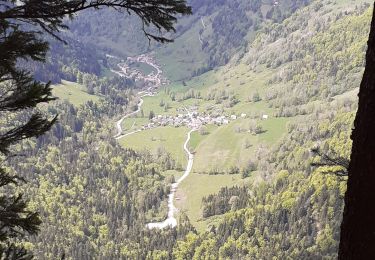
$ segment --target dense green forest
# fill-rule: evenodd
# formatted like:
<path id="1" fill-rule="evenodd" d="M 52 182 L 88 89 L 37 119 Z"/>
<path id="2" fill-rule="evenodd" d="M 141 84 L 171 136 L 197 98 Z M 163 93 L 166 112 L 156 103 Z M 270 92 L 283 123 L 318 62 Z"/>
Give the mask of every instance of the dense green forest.
<path id="1" fill-rule="evenodd" d="M 163 176 L 162 172 L 173 168 L 175 164 L 168 154 L 161 152 L 157 158 L 146 152 L 141 154 L 120 148 L 108 135 L 111 129 L 102 125 L 108 124 L 107 117 L 98 121 L 97 117 L 105 117 L 109 104 L 98 104 L 88 103 L 84 106 L 77 108 L 67 103 L 58 103 L 49 108 L 60 114 L 60 121 L 49 134 L 36 141 L 23 144 L 20 148 L 28 159 L 26 163 L 16 159 L 12 163 L 18 166 L 13 168 L 24 174 L 30 182 L 23 190 L 31 200 L 30 208 L 39 210 L 43 219 L 42 232 L 38 237 L 32 238 L 27 246 L 34 252 L 36 257 L 51 259 L 64 254 L 75 259 L 87 259 L 98 257 L 105 259 L 117 259 L 121 257 L 143 258 L 152 254 L 169 257 L 166 249 L 171 248 L 176 238 L 183 238 L 187 232 L 194 230 L 187 221 L 178 231 L 152 232 L 144 229 L 147 219 L 154 217 L 164 218 L 165 200 L 169 190 L 168 184 L 174 180 Z"/>
<path id="2" fill-rule="evenodd" d="M 63 80 L 76 83 L 91 100 L 74 103 L 69 95 L 39 108 L 45 112 L 59 115 L 58 123 L 46 134 L 38 139 L 28 140 L 15 147 L 13 152 L 23 155 L 12 157 L 7 165 L 9 170 L 21 173 L 28 182 L 15 190 L 24 193 L 28 200 L 30 209 L 40 212 L 43 223 L 39 234 L 31 237 L 25 246 L 32 251 L 37 259 L 206 259 L 335 259 L 337 254 L 344 194 L 346 190 L 346 178 L 333 174 L 344 169 L 340 166 L 313 167 L 313 163 L 322 159 L 311 151 L 315 148 L 333 157 L 349 158 L 351 143 L 349 138 L 357 106 L 356 91 L 362 76 L 371 11 L 370 1 L 298 0 L 279 1 L 233 0 L 208 1 L 191 0 L 194 15 L 182 19 L 175 34 L 169 34 L 177 40 L 166 47 L 155 43 L 149 44 L 139 32 L 139 21 L 133 16 L 120 20 L 120 14 L 105 11 L 101 13 L 85 12 L 69 24 L 71 32 L 64 33 L 68 46 L 51 38 L 51 49 L 46 64 L 23 62 L 23 66 L 31 69 L 37 79 L 59 83 Z M 285 133 L 279 140 L 260 144 L 253 153 L 249 153 L 247 167 L 232 167 L 233 172 L 223 170 L 215 175 L 235 175 L 247 181 L 244 185 L 223 184 L 218 191 L 201 197 L 199 218 L 209 223 L 203 230 L 196 227 L 184 211 L 179 212 L 178 227 L 159 230 L 145 228 L 148 222 L 165 220 L 168 196 L 176 177 L 170 172 L 181 172 L 181 164 L 168 150 L 160 149 L 155 153 L 145 149 L 137 150 L 123 147 L 113 138 L 115 121 L 123 114 L 136 110 L 140 100 L 137 92 L 145 87 L 143 82 L 117 76 L 109 71 L 116 65 L 105 55 L 109 53 L 123 57 L 137 55 L 151 50 L 173 84 L 163 89 L 163 97 L 145 116 L 172 110 L 177 102 L 206 103 L 210 106 L 221 105 L 227 109 L 242 105 L 266 105 L 262 111 L 270 111 L 276 119 L 287 120 Z M 264 89 L 253 88 L 251 97 L 242 97 L 235 90 L 205 89 L 211 82 L 200 78 L 235 68 L 241 66 L 266 82 Z M 268 131 L 254 123 L 249 134 L 254 138 Z M 208 127 L 196 134 L 201 139 L 214 130 Z M 199 90 L 195 90 L 191 83 L 196 79 Z M 204 177 L 211 173 L 198 170 Z M 21 114 L 13 120 L 23 120 Z M 140 115 L 133 120 L 143 120 Z"/>
<path id="3" fill-rule="evenodd" d="M 73 81 L 77 80 L 77 75 L 78 71 L 96 75 L 101 75 L 108 66 L 105 56 L 102 52 L 97 52 L 95 46 L 88 44 L 84 44 L 65 35 L 64 40 L 66 44 L 50 37 L 46 37 L 50 44 L 50 50 L 48 54 L 47 60 L 45 63 L 41 62 L 30 62 L 20 61 L 21 66 L 31 71 L 36 79 L 45 82 L 51 81 L 53 83 L 60 83 L 62 79 Z"/>
<path id="4" fill-rule="evenodd" d="M 126 93 L 124 105 L 117 98 L 101 100 L 95 103 L 91 101 L 78 107 L 66 102 L 56 102 L 45 108 L 50 113 L 59 113 L 59 121 L 50 132 L 37 140 L 26 142 L 16 148 L 28 159 L 24 162 L 23 157 L 14 157 L 11 161 L 14 171 L 21 172 L 30 182 L 19 190 L 25 192 L 30 200 L 29 208 L 39 210 L 43 221 L 41 236 L 29 238 L 31 242 L 26 243 L 26 248 L 32 250 L 37 258 L 52 258 L 65 255 L 74 259 L 79 259 L 99 257 L 106 259 L 145 257 L 163 256 L 169 258 L 171 249 L 177 238 L 182 238 L 189 232 L 195 230 L 183 217 L 178 231 L 172 230 L 153 232 L 144 229 L 147 220 L 151 218 L 164 218 L 166 206 L 165 202 L 173 177 L 164 176 L 163 172 L 176 168 L 176 163 L 165 151 L 161 151 L 156 158 L 148 152 L 137 153 L 131 150 L 123 150 L 110 135 L 112 128 L 110 122 L 114 112 L 122 111 L 122 107 L 131 105 L 127 102 L 133 98 L 131 81 L 127 86 L 122 81 L 120 95 Z M 111 82 L 104 86 L 111 86 L 111 91 L 116 90 L 116 85 Z"/>

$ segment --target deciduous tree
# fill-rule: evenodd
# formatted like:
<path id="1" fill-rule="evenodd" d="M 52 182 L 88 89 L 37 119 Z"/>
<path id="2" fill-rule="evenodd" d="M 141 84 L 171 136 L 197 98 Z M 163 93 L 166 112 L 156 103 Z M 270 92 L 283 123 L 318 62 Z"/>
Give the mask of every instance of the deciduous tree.
<path id="1" fill-rule="evenodd" d="M 174 31 L 174 26 L 178 15 L 191 14 L 191 8 L 187 6 L 185 0 L 93 0 L 89 1 L 77 0 L 5 0 L 0 2 L 0 107 L 1 119 L 6 123 L 0 132 L 0 152 L 7 157 L 11 152 L 11 146 L 22 140 L 33 137 L 37 137 L 48 131 L 56 121 L 57 117 L 49 118 L 38 110 L 38 104 L 53 100 L 51 84 L 35 81 L 28 71 L 18 66 L 20 60 L 44 62 L 48 48 L 48 42 L 41 38 L 42 33 L 46 33 L 62 41 L 59 31 L 69 29 L 64 23 L 66 18 L 74 18 L 78 12 L 88 9 L 112 8 L 123 13 L 137 15 L 143 23 L 143 31 L 148 38 L 161 42 L 167 42 L 172 41 L 163 36 L 163 32 Z M 32 257 L 23 247 L 15 243 L 16 239 L 22 238 L 26 233 L 31 234 L 37 233 L 38 227 L 41 222 L 38 214 L 27 210 L 27 205 L 20 195 L 5 195 L 4 191 L 10 184 L 17 185 L 24 179 L 9 173 L 4 169 L 0 167 L 0 185 L 4 195 L 0 196 L 0 259 L 24 259 Z M 5 122 L 11 113 L 14 118 L 20 119 L 16 127 L 12 122 Z M 155 27 L 158 33 L 154 34 L 146 31 L 146 27 Z M 24 122 L 21 118 L 27 118 Z"/>

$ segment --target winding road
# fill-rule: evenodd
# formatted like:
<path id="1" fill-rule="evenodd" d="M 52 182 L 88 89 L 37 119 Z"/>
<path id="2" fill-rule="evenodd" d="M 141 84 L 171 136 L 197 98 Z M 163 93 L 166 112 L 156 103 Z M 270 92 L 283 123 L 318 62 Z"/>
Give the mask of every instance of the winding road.
<path id="1" fill-rule="evenodd" d="M 196 129 L 193 129 L 188 132 L 186 141 L 185 141 L 184 145 L 184 149 L 188 156 L 188 162 L 184 175 L 179 178 L 176 183 L 173 183 L 172 185 L 170 194 L 168 196 L 168 215 L 167 219 L 162 222 L 149 223 L 147 226 L 150 229 L 158 228 L 159 229 L 163 229 L 167 227 L 172 227 L 172 228 L 177 226 L 177 221 L 174 215 L 177 211 L 177 210 L 174 205 L 174 201 L 175 193 L 178 187 L 182 181 L 188 177 L 191 172 L 193 164 L 194 159 L 194 155 L 189 151 L 188 146 L 189 140 L 190 142 L 192 132 L 196 131 Z"/>
<path id="2" fill-rule="evenodd" d="M 129 113 L 125 115 L 119 120 L 116 122 L 117 134 L 113 137 L 117 140 L 121 139 L 122 138 L 133 134 L 139 132 L 143 130 L 138 130 L 124 134 L 123 135 L 122 123 L 125 119 L 140 112 L 142 106 L 144 102 L 144 101 L 142 98 L 146 96 L 153 96 L 153 94 L 149 92 L 147 92 L 147 93 L 140 96 L 140 100 L 138 104 L 137 105 L 137 110 Z M 143 92 L 138 92 L 141 93 Z"/>
<path id="3" fill-rule="evenodd" d="M 137 110 L 136 110 L 125 115 L 119 120 L 116 123 L 117 134 L 113 137 L 117 140 L 122 138 L 134 134 L 143 130 L 138 130 L 124 134 L 123 133 L 122 124 L 125 119 L 137 114 L 141 109 L 144 102 L 143 97 L 150 96 L 154 96 L 151 89 L 160 87 L 162 81 L 161 80 L 162 70 L 153 62 L 144 55 L 133 58 L 129 57 L 128 60 L 133 61 L 144 62 L 150 66 L 154 67 L 157 72 L 156 74 L 152 73 L 146 76 L 143 76 L 143 81 L 148 82 L 155 84 L 154 87 L 150 87 L 146 90 L 138 92 L 140 100 L 137 106 Z M 110 70 L 115 73 L 121 77 L 130 77 L 126 73 L 134 74 L 134 72 L 130 71 L 126 63 L 121 62 L 116 65 L 120 68 L 120 71 Z M 118 57 L 107 54 L 106 57 L 114 59 L 119 59 Z"/>

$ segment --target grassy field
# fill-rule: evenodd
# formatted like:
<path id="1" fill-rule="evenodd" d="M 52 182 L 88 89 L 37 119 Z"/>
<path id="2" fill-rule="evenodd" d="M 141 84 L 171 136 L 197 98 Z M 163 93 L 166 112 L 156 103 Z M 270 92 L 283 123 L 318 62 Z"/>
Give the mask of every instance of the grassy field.
<path id="1" fill-rule="evenodd" d="M 67 100 L 71 103 L 76 106 L 82 105 L 88 101 L 95 101 L 93 102 L 99 101 L 100 97 L 93 95 L 88 94 L 85 87 L 84 86 L 77 83 L 62 80 L 62 83 L 58 85 L 53 86 L 53 92 L 52 90 L 53 95 L 57 97 L 61 100 Z"/>
<path id="2" fill-rule="evenodd" d="M 218 175 L 198 174 L 197 172 L 193 172 L 181 185 L 178 190 L 176 194 L 177 199 L 175 204 L 180 212 L 185 212 L 194 226 L 201 231 L 205 230 L 208 224 L 206 220 L 202 219 L 202 215 L 201 202 L 203 197 L 218 192 L 222 187 L 227 186 L 244 185 L 248 183 L 249 179 L 241 179 L 241 175 Z"/>
<path id="3" fill-rule="evenodd" d="M 218 126 L 211 125 L 207 125 L 209 126 L 204 126 L 204 128 L 207 133 L 207 134 L 202 135 L 199 131 L 196 131 L 191 134 L 191 138 L 189 144 L 189 149 L 190 151 L 195 153 L 200 143 L 206 139 L 217 127 Z"/>
<path id="4" fill-rule="evenodd" d="M 184 171 L 168 170 L 169 171 L 165 171 L 163 174 L 164 178 L 165 177 L 173 176 L 175 180 L 179 179 L 184 173 Z"/>
<path id="5" fill-rule="evenodd" d="M 177 38 L 173 44 L 165 45 L 159 49 L 156 55 L 157 59 L 162 66 L 167 76 L 171 81 L 175 81 L 185 79 L 191 76 L 191 75 L 196 69 L 200 68 L 205 65 L 205 58 L 207 54 L 203 52 L 201 48 L 199 47 L 192 48 L 186 45 L 188 43 L 195 46 L 200 46 L 202 45 L 199 40 L 199 31 L 202 27 L 201 23 L 197 21 L 192 28 L 187 31 L 181 36 Z"/>
<path id="6" fill-rule="evenodd" d="M 287 123 L 294 119 L 282 118 L 271 118 L 267 120 L 261 120 L 259 124 L 261 125 L 266 132 L 262 134 L 259 135 L 259 141 L 270 145 L 274 144 L 279 140 L 280 140 L 283 134 L 286 133 L 287 127 Z"/>
<path id="7" fill-rule="evenodd" d="M 141 127 L 149 122 L 148 118 L 142 117 L 135 117 L 133 118 L 128 118 L 124 120 L 122 124 L 122 128 L 124 133 L 140 129 Z"/>
<path id="8" fill-rule="evenodd" d="M 169 127 L 159 127 L 152 129 L 143 131 L 121 139 L 119 141 L 122 146 L 127 148 L 131 148 L 135 150 L 142 150 L 146 149 L 151 151 L 152 153 L 156 153 L 159 148 L 164 149 L 171 154 L 174 159 L 184 167 L 187 162 L 187 156 L 183 149 L 183 145 L 187 137 L 188 129 L 183 127 L 179 128 Z"/>
<path id="9" fill-rule="evenodd" d="M 239 119 L 227 125 L 219 127 L 213 130 L 209 135 L 204 137 L 195 148 L 196 156 L 194 167 L 194 171 L 207 172 L 214 170 L 226 171 L 232 166 L 245 167 L 253 155 L 256 148 L 261 144 L 265 144 L 270 146 L 276 143 L 282 136 L 285 132 L 287 123 L 290 120 L 283 118 L 269 118 L 271 119 L 258 121 L 263 128 L 264 132 L 255 136 L 247 131 L 251 119 Z"/>
<path id="10" fill-rule="evenodd" d="M 220 92 L 225 91 L 230 92 L 237 97 L 239 101 L 234 107 L 227 107 L 220 103 L 216 105 L 213 101 L 197 100 L 191 99 L 193 103 L 198 104 L 200 112 L 206 111 L 211 107 L 222 110 L 225 115 L 235 115 L 239 117 L 242 114 L 246 114 L 246 118 L 241 118 L 231 122 L 229 125 L 224 125 L 219 127 L 209 126 L 209 134 L 206 136 L 202 136 L 197 133 L 193 133 L 190 145 L 196 153 L 196 157 L 194 165 L 194 170 L 204 172 L 210 171 L 214 168 L 225 171 L 232 166 L 244 167 L 249 161 L 254 153 L 254 150 L 261 144 L 271 145 L 278 141 L 285 134 L 287 124 L 291 119 L 273 117 L 275 111 L 269 107 L 266 101 L 254 102 L 248 102 L 253 93 L 258 92 L 261 97 L 263 97 L 268 87 L 267 82 L 272 74 L 270 71 L 266 72 L 261 71 L 257 72 L 249 71 L 247 65 L 241 64 L 235 66 L 231 65 L 204 74 L 189 81 L 185 82 L 185 86 L 176 82 L 171 88 L 177 92 L 183 92 L 193 88 L 196 91 L 200 91 L 202 96 L 206 96 L 209 92 Z M 263 127 L 264 132 L 258 135 L 253 135 L 248 132 L 251 120 Z M 268 115 L 269 119 L 265 120 L 261 120 L 263 115 Z M 245 143 L 249 143 L 251 147 L 245 147 Z"/>

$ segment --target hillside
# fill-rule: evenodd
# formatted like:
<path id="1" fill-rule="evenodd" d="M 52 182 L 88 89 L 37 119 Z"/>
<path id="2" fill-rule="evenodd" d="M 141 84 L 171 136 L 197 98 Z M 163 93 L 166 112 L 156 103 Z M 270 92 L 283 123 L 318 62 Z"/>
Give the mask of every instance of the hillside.
<path id="1" fill-rule="evenodd" d="M 311 0 L 294 0 L 280 1 L 268 0 L 264 1 L 256 0 L 239 0 L 201 1 L 192 0 L 188 1 L 193 9 L 193 15 L 188 17 L 182 17 L 177 24 L 176 33 L 167 35 L 170 39 L 175 39 L 174 43 L 168 45 L 150 44 L 142 33 L 139 33 L 141 26 L 140 21 L 132 15 L 124 19 L 120 13 L 114 13 L 108 10 L 98 13 L 90 11 L 82 13 L 76 20 L 69 24 L 73 38 L 78 39 L 86 44 L 95 45 L 104 52 L 124 56 L 135 56 L 146 52 L 155 51 L 159 61 L 163 65 L 170 80 L 180 80 L 201 74 L 218 66 L 226 64 L 234 54 L 242 56 L 247 45 L 254 37 L 256 31 L 268 22 L 280 22 L 301 7 L 307 5 Z M 151 32 L 158 33 L 156 28 L 148 28 Z"/>
<path id="2" fill-rule="evenodd" d="M 149 45 L 137 29 L 139 25 L 133 16 L 121 20 L 120 15 L 107 12 L 81 14 L 70 26 L 73 32 L 65 34 L 73 43 L 71 48 L 53 43 L 54 52 L 45 68 L 34 64 L 36 76 L 57 76 L 53 94 L 61 99 L 40 109 L 60 114 L 59 121 L 48 134 L 32 141 L 25 141 L 15 149 L 28 156 L 26 162 L 15 156 L 9 166 L 20 172 L 30 181 L 21 188 L 27 192 L 31 208 L 40 210 L 43 221 L 40 235 L 32 238 L 27 247 L 33 250 L 37 258 L 50 259 L 60 254 L 72 259 L 336 259 L 346 178 L 335 176 L 335 172 L 345 170 L 339 167 L 313 167 L 312 163 L 323 159 L 310 151 L 315 148 L 334 157 L 348 159 L 350 154 L 350 135 L 357 101 L 356 94 L 362 75 L 371 13 L 370 0 L 261 1 L 255 0 L 236 0 L 204 1 L 192 0 L 194 15 L 180 19 L 174 43 L 166 45 Z M 177 228 L 150 229 L 145 225 L 170 219 L 170 209 L 177 222 Z"/>
<path id="3" fill-rule="evenodd" d="M 267 151 L 276 145 L 287 132 L 290 126 L 311 114 L 323 110 L 334 99 L 351 104 L 350 98 L 335 98 L 343 93 L 353 93 L 352 88 L 359 85 L 363 65 L 364 49 L 368 31 L 365 25 L 370 19 L 370 10 L 365 5 L 353 6 L 351 10 L 344 5 L 338 7 L 327 5 L 314 4 L 297 13 L 280 25 L 273 25 L 264 29 L 249 48 L 249 53 L 239 62 L 233 62 L 215 71 L 209 72 L 184 83 L 171 86 L 154 97 L 148 97 L 145 101 L 142 112 L 145 118 L 128 119 L 123 123 L 136 129 L 135 120 L 146 121 L 150 111 L 163 115 L 177 114 L 178 108 L 195 106 L 199 113 L 203 113 L 224 115 L 228 118 L 236 116 L 228 125 L 216 126 L 209 126 L 205 135 L 196 134 L 194 144 L 195 158 L 192 175 L 177 194 L 180 198 L 188 198 L 176 203 L 185 210 L 193 222 L 201 228 L 208 224 L 201 218 L 201 199 L 214 191 L 203 187 L 217 182 L 215 191 L 219 191 L 222 185 L 230 186 L 249 182 L 239 182 L 236 176 L 247 175 L 246 171 L 254 171 L 254 164 L 259 164 L 269 155 Z M 272 166 L 261 165 L 257 168 L 265 168 L 252 174 L 252 180 L 272 174 Z M 278 58 L 277 65 L 269 64 L 275 61 L 274 57 L 282 49 L 292 49 L 293 53 L 287 55 L 293 58 L 283 60 L 283 56 Z M 147 148 L 139 140 L 136 145 L 125 140 L 120 141 L 127 147 L 135 149 Z M 147 130 L 141 134 L 134 135 L 136 139 L 142 134 L 142 139 L 152 139 L 154 135 L 152 130 Z M 289 32 L 296 28 L 296 21 L 308 24 L 303 30 L 294 30 L 293 34 L 283 32 Z M 161 143 L 159 146 L 164 148 L 177 158 L 181 158 L 181 154 L 176 155 L 175 146 L 171 149 Z M 177 142 L 176 135 L 170 129 L 166 142 L 173 140 Z M 296 35 L 307 35 L 300 44 L 294 43 Z M 331 49 L 325 49 L 323 54 L 318 54 L 327 41 Z M 295 72 L 295 68 L 308 68 L 294 75 L 286 76 Z M 336 72 L 329 68 L 329 64 L 337 64 Z M 338 33 L 346 30 L 353 31 L 352 35 Z M 320 59 L 324 56 L 325 65 L 317 64 Z M 254 127 L 260 127 L 259 133 L 252 132 Z M 276 31 L 281 35 L 269 39 Z M 341 56 L 344 63 L 334 62 Z M 314 61 L 310 61 L 308 57 L 319 57 Z M 320 75 L 320 81 L 310 75 Z M 199 184 L 203 188 L 191 189 Z M 267 115 L 267 120 L 262 120 L 263 115 Z M 161 104 L 168 104 L 167 110 Z M 259 99 L 254 100 L 254 95 L 258 95 Z M 229 178 L 224 174 L 234 174 Z M 315 9 L 314 15 L 308 16 Z M 353 63 L 344 67 L 349 61 Z M 334 85 L 326 84 L 334 81 Z M 325 19 L 315 19 L 319 16 Z M 293 49 L 288 45 L 294 44 Z M 212 175 L 207 179 L 205 175 Z M 341 10 L 345 10 L 345 16 Z M 181 147 L 183 142 L 179 141 Z"/>
<path id="4" fill-rule="evenodd" d="M 250 71 L 260 76 L 265 70 L 270 72 L 261 97 L 274 112 L 274 116 L 287 118 L 290 122 L 287 126 L 287 135 L 262 157 L 257 157 L 258 169 L 263 172 L 269 181 L 259 186 L 253 186 L 247 191 L 232 189 L 231 192 L 222 190 L 214 196 L 205 197 L 202 201 L 201 210 L 214 225 L 209 231 L 199 234 L 191 233 L 185 240 L 180 242 L 173 255 L 177 258 L 187 258 L 200 259 L 205 257 L 218 258 L 267 258 L 318 259 L 322 258 L 335 259 L 338 245 L 340 220 L 343 207 L 343 197 L 345 190 L 345 179 L 324 173 L 337 171 L 341 168 L 329 169 L 325 168 L 311 169 L 310 164 L 315 159 L 310 152 L 312 148 L 318 146 L 328 154 L 348 158 L 350 149 L 349 137 L 356 105 L 355 88 L 360 82 L 368 31 L 368 26 L 371 16 L 371 9 L 366 9 L 367 5 L 348 8 L 342 1 L 339 5 L 327 5 L 316 3 L 300 11 L 279 25 L 265 29 L 254 42 L 244 59 Z M 308 25 L 304 31 L 297 28 L 297 22 Z M 216 218 L 224 212 L 228 212 L 221 221 Z M 280 56 L 280 50 L 291 50 L 284 55 Z M 230 70 L 235 70 L 239 65 L 233 65 Z M 244 197 L 248 198 L 244 204 Z"/>

